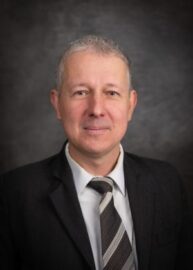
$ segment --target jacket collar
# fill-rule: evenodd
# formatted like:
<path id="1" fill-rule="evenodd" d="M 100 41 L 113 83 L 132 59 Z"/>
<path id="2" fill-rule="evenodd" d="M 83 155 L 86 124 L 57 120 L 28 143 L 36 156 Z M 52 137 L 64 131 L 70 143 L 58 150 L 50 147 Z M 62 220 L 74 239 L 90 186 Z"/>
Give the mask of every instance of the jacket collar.
<path id="1" fill-rule="evenodd" d="M 151 239 L 153 222 L 154 204 L 154 199 L 153 180 L 151 175 L 148 169 L 144 163 L 141 159 L 133 155 L 129 155 L 125 153 L 124 165 L 125 179 L 126 186 L 130 203 L 131 210 L 134 226 L 135 235 L 138 261 L 138 270 L 145 270 L 149 269 L 149 261 L 151 246 Z"/>
<path id="2" fill-rule="evenodd" d="M 64 152 L 64 147 L 61 152 L 52 160 L 50 165 L 52 174 L 57 181 L 58 184 L 55 183 L 55 187 L 54 188 L 49 195 L 52 202 L 59 218 L 68 232 L 73 241 L 75 245 L 82 254 L 85 259 L 92 269 L 95 269 L 94 261 L 89 239 L 84 221 L 76 192 L 71 170 L 69 166 Z"/>

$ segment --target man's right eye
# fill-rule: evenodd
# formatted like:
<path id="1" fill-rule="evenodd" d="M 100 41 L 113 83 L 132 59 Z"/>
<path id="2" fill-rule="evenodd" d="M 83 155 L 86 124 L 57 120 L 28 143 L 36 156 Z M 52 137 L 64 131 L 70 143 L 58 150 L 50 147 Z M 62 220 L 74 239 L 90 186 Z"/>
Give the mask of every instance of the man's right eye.
<path id="1" fill-rule="evenodd" d="M 84 89 L 80 90 L 76 90 L 73 94 L 75 96 L 86 96 L 88 94 L 88 90 Z"/>

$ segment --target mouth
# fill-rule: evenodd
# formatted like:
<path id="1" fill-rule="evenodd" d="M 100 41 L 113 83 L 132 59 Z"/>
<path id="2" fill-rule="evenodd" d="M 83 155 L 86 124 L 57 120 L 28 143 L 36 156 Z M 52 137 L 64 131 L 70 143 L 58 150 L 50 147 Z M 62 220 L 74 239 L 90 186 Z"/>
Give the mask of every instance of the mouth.
<path id="1" fill-rule="evenodd" d="M 88 126 L 89 127 L 85 127 L 84 130 L 85 130 L 87 134 L 92 135 L 102 135 L 106 133 L 109 129 L 108 127 L 102 127 Z"/>

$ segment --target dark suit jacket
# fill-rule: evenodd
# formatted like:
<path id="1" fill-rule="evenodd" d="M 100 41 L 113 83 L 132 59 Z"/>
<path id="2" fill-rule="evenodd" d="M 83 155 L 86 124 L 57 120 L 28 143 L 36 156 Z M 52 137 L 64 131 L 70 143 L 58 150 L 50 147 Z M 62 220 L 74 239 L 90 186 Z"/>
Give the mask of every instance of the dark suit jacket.
<path id="1" fill-rule="evenodd" d="M 80 270 L 95 269 L 93 257 L 89 240 L 74 185 L 71 171 L 63 151 L 59 154 L 43 161 L 20 168 L 8 173 L 1 178 L 0 186 L 0 269 L 5 270 L 11 269 L 28 270 L 54 270 L 75 269 Z M 171 166 L 163 162 L 142 158 L 129 154 L 125 154 L 124 165 L 126 186 L 129 196 L 135 231 L 139 270 L 160 270 L 193 269 L 190 259 L 192 244 L 192 236 L 191 227 L 185 207 L 180 181 L 176 172 Z"/>

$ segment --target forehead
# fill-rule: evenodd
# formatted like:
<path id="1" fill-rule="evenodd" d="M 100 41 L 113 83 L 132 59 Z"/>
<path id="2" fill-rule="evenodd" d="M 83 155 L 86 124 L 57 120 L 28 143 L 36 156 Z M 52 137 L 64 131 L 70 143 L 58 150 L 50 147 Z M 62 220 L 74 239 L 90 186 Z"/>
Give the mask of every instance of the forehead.
<path id="1" fill-rule="evenodd" d="M 93 51 L 87 50 L 84 51 L 80 51 L 74 52 L 67 56 L 64 62 L 64 73 L 65 79 L 70 78 L 68 77 L 80 76 L 86 73 L 86 74 L 90 75 L 99 76 L 103 74 L 104 75 L 108 75 L 112 74 L 114 76 L 118 76 L 127 74 L 128 77 L 129 71 L 128 66 L 122 58 L 118 55 L 111 53 L 101 53 Z"/>
<path id="2" fill-rule="evenodd" d="M 83 50 L 75 51 L 67 55 L 66 56 L 64 60 L 64 65 L 67 66 L 72 63 L 77 61 L 77 63 L 80 59 L 86 61 L 88 61 L 87 60 L 91 62 L 97 59 L 97 60 L 102 62 L 104 59 L 113 60 L 111 61 L 115 60 L 120 62 L 128 68 L 128 65 L 121 55 L 114 53 L 111 52 L 107 53 L 96 51 L 93 49 L 87 49 Z"/>

